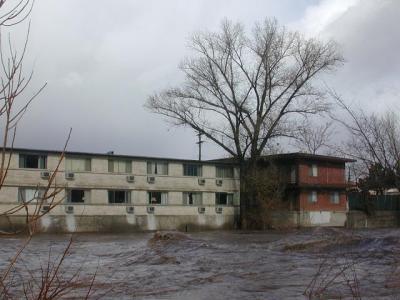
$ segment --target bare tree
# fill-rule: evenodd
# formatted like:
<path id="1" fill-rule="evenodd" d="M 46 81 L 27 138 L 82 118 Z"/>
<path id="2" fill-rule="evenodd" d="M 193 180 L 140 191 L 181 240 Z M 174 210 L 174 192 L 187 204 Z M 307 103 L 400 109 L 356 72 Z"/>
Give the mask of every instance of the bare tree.
<path id="1" fill-rule="evenodd" d="M 27 274 L 22 274 L 18 285 L 13 284 L 12 277 L 16 270 L 16 265 L 23 255 L 24 251 L 38 230 L 38 223 L 42 217 L 54 209 L 64 198 L 57 199 L 57 195 L 64 189 L 56 184 L 56 179 L 60 165 L 64 157 L 64 152 L 70 136 L 70 130 L 64 149 L 61 154 L 57 165 L 51 174 L 45 186 L 37 186 L 36 195 L 31 199 L 26 199 L 6 211 L 0 212 L 0 217 L 7 219 L 22 211 L 25 215 L 25 225 L 18 230 L 10 232 L 0 232 L 0 236 L 25 232 L 27 235 L 22 245 L 9 260 L 9 264 L 0 272 L 0 299 L 24 299 L 55 299 L 77 289 L 78 285 L 86 290 L 82 298 L 88 298 L 92 293 L 92 287 L 96 274 L 82 282 L 82 278 L 79 278 L 80 269 L 74 274 L 69 277 L 62 273 L 61 268 L 70 250 L 72 238 L 69 242 L 65 250 L 56 262 L 52 262 L 49 257 L 46 268 L 42 268 L 42 274 L 38 277 L 27 270 Z M 23 67 L 23 63 L 27 48 L 29 33 L 29 25 L 25 41 L 20 49 L 15 48 L 11 38 L 14 26 L 23 22 L 29 15 L 33 6 L 33 0 L 22 0 L 12 1 L 0 0 L 0 118 L 2 142 L 0 153 L 0 191 L 4 187 L 12 158 L 15 138 L 18 124 L 31 103 L 42 90 L 46 84 L 38 88 L 33 94 L 25 95 L 34 71 L 29 72 L 27 76 Z M 14 294 L 20 288 L 22 292 Z M 4 32 L 8 34 L 4 39 Z"/>
<path id="2" fill-rule="evenodd" d="M 334 69 L 343 63 L 343 59 L 334 42 L 322 42 L 315 39 L 306 39 L 298 33 L 287 31 L 284 27 L 280 27 L 275 20 L 266 19 L 263 24 L 256 24 L 251 33 L 247 33 L 241 24 L 223 21 L 220 32 L 206 32 L 194 34 L 189 45 L 195 55 L 182 61 L 180 68 L 186 77 L 181 86 L 164 90 L 149 97 L 146 105 L 151 111 L 165 116 L 176 125 L 189 126 L 217 144 L 239 162 L 241 167 L 241 183 L 246 177 L 246 169 L 254 167 L 257 160 L 262 154 L 264 149 L 277 138 L 284 136 L 292 136 L 292 130 L 301 117 L 328 110 L 324 92 L 316 85 L 316 80 L 320 74 Z M 247 201 L 241 196 L 241 214 L 245 214 Z"/>
<path id="3" fill-rule="evenodd" d="M 307 120 L 304 124 L 300 126 L 294 139 L 294 144 L 300 151 L 313 154 L 319 154 L 323 149 L 327 149 L 329 146 L 329 142 L 333 134 L 332 129 L 332 122 L 328 122 L 324 124 L 313 124 Z"/>
<path id="4" fill-rule="evenodd" d="M 337 101 L 348 117 L 346 120 L 336 119 L 342 124 L 349 134 L 349 138 L 340 151 L 349 156 L 354 158 L 358 161 L 358 165 L 354 169 L 355 175 L 359 178 L 364 179 L 364 183 L 371 189 L 381 189 L 393 187 L 400 188 L 400 123 L 399 116 L 393 111 L 387 112 L 381 115 L 373 113 L 368 114 L 361 109 L 354 109 L 347 105 L 338 95 L 334 95 Z"/>

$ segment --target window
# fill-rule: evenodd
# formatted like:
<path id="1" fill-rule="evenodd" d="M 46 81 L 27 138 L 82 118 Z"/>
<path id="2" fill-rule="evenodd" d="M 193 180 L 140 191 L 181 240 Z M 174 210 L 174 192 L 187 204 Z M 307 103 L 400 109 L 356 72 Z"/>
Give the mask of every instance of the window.
<path id="1" fill-rule="evenodd" d="M 309 166 L 309 176 L 316 177 L 318 176 L 318 168 L 316 164 L 313 164 Z"/>
<path id="2" fill-rule="evenodd" d="M 65 161 L 65 167 L 66 171 L 79 172 L 87 172 L 91 171 L 91 159 L 89 158 L 75 158 L 67 157 Z"/>
<path id="3" fill-rule="evenodd" d="M 234 172 L 233 167 L 227 166 L 217 166 L 216 169 L 216 177 L 219 178 L 233 178 L 234 176 Z"/>
<path id="4" fill-rule="evenodd" d="M 131 202 L 131 197 L 130 191 L 122 190 L 109 190 L 108 193 L 108 200 L 109 204 L 126 204 Z"/>
<path id="5" fill-rule="evenodd" d="M 229 193 L 216 193 L 215 204 L 218 205 L 232 205 L 233 203 L 233 194 Z"/>
<path id="6" fill-rule="evenodd" d="M 147 162 L 147 172 L 148 174 L 161 175 L 168 175 L 168 163 L 166 162 L 153 161 L 151 162 Z"/>
<path id="7" fill-rule="evenodd" d="M 25 168 L 42 169 L 46 169 L 47 167 L 47 156 L 43 155 L 27 154 L 20 154 L 19 157 L 19 168 Z"/>
<path id="8" fill-rule="evenodd" d="M 292 183 L 296 183 L 297 179 L 297 173 L 296 166 L 291 166 L 290 175 L 290 182 Z"/>
<path id="9" fill-rule="evenodd" d="M 311 191 L 308 196 L 308 201 L 311 203 L 316 203 L 317 201 L 317 192 L 315 191 Z"/>
<path id="10" fill-rule="evenodd" d="M 167 205 L 168 201 L 168 194 L 167 192 L 151 191 L 153 192 L 148 192 L 148 203 L 151 204 L 156 204 Z"/>
<path id="11" fill-rule="evenodd" d="M 183 192 L 183 204 L 186 205 L 202 205 L 202 193 L 200 192 Z"/>
<path id="12" fill-rule="evenodd" d="M 339 192 L 335 191 L 336 192 L 332 192 L 330 196 L 330 202 L 334 204 L 339 204 L 340 202 L 340 196 Z"/>
<path id="13" fill-rule="evenodd" d="M 201 165 L 193 164 L 184 164 L 183 167 L 183 175 L 186 176 L 198 176 L 198 177 L 202 176 L 202 167 Z"/>
<path id="14" fill-rule="evenodd" d="M 22 203 L 26 203 L 35 204 L 39 202 L 43 199 L 44 193 L 44 189 L 36 188 L 19 188 L 18 195 L 18 201 Z"/>
<path id="15" fill-rule="evenodd" d="M 131 160 L 115 159 L 109 159 L 108 162 L 108 172 L 115 173 L 131 173 L 132 171 L 132 162 Z"/>
<path id="16" fill-rule="evenodd" d="M 88 202 L 90 193 L 90 191 L 81 189 L 69 189 L 71 190 L 67 190 L 67 203 L 83 203 Z"/>

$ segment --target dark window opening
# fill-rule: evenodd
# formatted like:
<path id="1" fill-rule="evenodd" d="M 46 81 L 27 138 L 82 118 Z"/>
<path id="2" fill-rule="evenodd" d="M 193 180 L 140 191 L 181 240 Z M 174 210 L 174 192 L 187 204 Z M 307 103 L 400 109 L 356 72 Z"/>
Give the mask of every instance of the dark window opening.
<path id="1" fill-rule="evenodd" d="M 233 194 L 225 193 L 216 193 L 216 205 L 232 205 L 233 203 Z"/>
<path id="2" fill-rule="evenodd" d="M 68 195 L 68 202 L 71 203 L 84 203 L 85 201 L 85 190 L 75 189 L 71 190 L 69 190 Z"/>
<path id="3" fill-rule="evenodd" d="M 25 154 L 20 154 L 19 157 L 19 167 L 22 168 L 42 169 L 46 169 L 46 156 L 41 155 Z"/>
<path id="4" fill-rule="evenodd" d="M 108 191 L 108 199 L 110 204 L 116 204 L 129 203 L 130 201 L 130 195 L 129 191 L 116 190 L 114 191 Z"/>

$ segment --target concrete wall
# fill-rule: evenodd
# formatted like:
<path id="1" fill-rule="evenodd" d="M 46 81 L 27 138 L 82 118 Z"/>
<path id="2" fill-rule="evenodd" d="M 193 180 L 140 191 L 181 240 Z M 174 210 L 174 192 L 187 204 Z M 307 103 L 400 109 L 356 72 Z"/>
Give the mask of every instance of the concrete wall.
<path id="1" fill-rule="evenodd" d="M 361 211 L 349 211 L 347 214 L 347 228 L 373 228 L 396 227 L 400 227 L 400 212 L 396 211 L 375 211 L 372 215 L 368 215 Z"/>
<path id="2" fill-rule="evenodd" d="M 272 227 L 278 228 L 295 227 L 314 227 L 319 226 L 344 227 L 346 223 L 346 211 L 282 211 L 280 212 L 273 212 L 271 215 L 271 223 Z"/>
<path id="3" fill-rule="evenodd" d="M 42 217 L 38 223 L 40 232 L 61 232 L 66 233 L 71 232 L 128 232 L 154 230 L 170 230 L 191 231 L 225 229 L 234 229 L 236 225 L 235 222 L 235 217 L 238 213 L 234 207 L 223 207 L 223 212 L 220 214 L 216 213 L 214 206 L 207 206 L 204 214 L 199 214 L 197 207 L 186 207 L 178 210 L 174 207 L 159 206 L 155 207 L 154 214 L 149 214 L 146 210 L 147 206 L 134 206 L 134 214 L 128 213 L 125 206 L 98 206 L 88 205 L 74 206 L 74 214 L 65 213 L 67 205 L 59 205 L 50 213 Z M 26 221 L 24 212 L 21 211 L 9 217 L 0 216 L 0 230 L 8 231 L 21 230 L 25 228 Z M 103 211 L 103 214 L 98 214 L 99 210 Z M 32 205 L 29 209 L 35 209 Z"/>
<path id="4" fill-rule="evenodd" d="M 108 173 L 108 156 L 83 156 L 91 159 L 91 170 L 83 172 L 74 172 L 74 180 L 65 179 L 65 160 L 61 162 L 55 181 L 57 188 L 61 189 L 54 199 L 59 205 L 41 220 L 41 230 L 48 232 L 57 231 L 61 232 L 115 231 L 150 230 L 166 229 L 195 230 L 234 228 L 239 204 L 239 172 L 236 167 L 234 178 L 222 178 L 222 185 L 216 184 L 216 165 L 209 163 L 202 164 L 202 178 L 206 180 L 204 185 L 200 185 L 196 176 L 183 176 L 183 167 L 184 161 L 168 161 L 168 175 L 155 175 L 147 174 L 147 159 L 132 159 L 132 173 Z M 48 180 L 41 178 L 42 169 L 31 169 L 19 168 L 19 154 L 15 152 L 12 156 L 9 171 L 4 185 L 0 191 L 0 214 L 18 205 L 18 194 L 19 188 L 28 187 L 47 187 Z M 90 191 L 90 195 L 84 204 L 66 204 L 66 189 L 72 188 L 86 189 Z M 9 218 L 0 217 L 0 229 L 6 229 L 23 226 L 25 219 L 25 211 L 21 210 Z M 189 206 L 183 205 L 183 192 L 202 192 L 202 207 L 206 208 L 204 214 L 199 214 L 197 206 Z M 131 204 L 108 204 L 108 190 L 128 190 L 131 195 Z M 222 206 L 222 212 L 216 213 L 215 196 L 216 192 L 234 193 L 235 205 Z M 168 194 L 167 204 L 163 205 L 148 204 L 148 191 L 162 191 Z M 48 154 L 47 159 L 47 171 L 54 172 L 59 160 L 58 154 Z M 74 213 L 66 212 L 65 206 L 74 206 Z M 154 214 L 146 212 L 149 205 L 155 208 Z M 134 175 L 134 182 L 127 182 L 127 175 Z M 127 212 L 127 206 L 134 206 L 134 214 Z M 155 177 L 155 183 L 148 183 L 148 176 Z M 29 209 L 34 211 L 34 204 Z"/>

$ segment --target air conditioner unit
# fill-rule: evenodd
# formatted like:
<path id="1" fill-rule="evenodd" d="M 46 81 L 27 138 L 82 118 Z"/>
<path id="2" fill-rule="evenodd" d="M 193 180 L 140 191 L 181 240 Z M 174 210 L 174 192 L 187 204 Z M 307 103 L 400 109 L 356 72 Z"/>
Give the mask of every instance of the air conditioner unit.
<path id="1" fill-rule="evenodd" d="M 74 213 L 74 206 L 65 206 L 65 212 L 69 214 L 70 214 Z"/>
<path id="2" fill-rule="evenodd" d="M 44 205 L 41 207 L 41 211 L 44 212 L 46 212 L 50 211 L 50 206 L 48 205 Z"/>
<path id="3" fill-rule="evenodd" d="M 205 179 L 203 178 L 199 178 L 198 180 L 198 184 L 201 185 L 205 185 Z"/>
<path id="4" fill-rule="evenodd" d="M 50 176 L 50 172 L 48 171 L 42 171 L 40 174 L 41 178 L 44 179 L 48 179 Z"/>
<path id="5" fill-rule="evenodd" d="M 155 183 L 155 177 L 147 177 L 147 182 L 151 184 Z"/>
<path id="6" fill-rule="evenodd" d="M 126 208 L 126 212 L 129 214 L 133 214 L 134 212 L 134 206 L 127 206 Z"/>
<path id="7" fill-rule="evenodd" d="M 134 182 L 134 176 L 132 175 L 128 175 L 126 178 L 127 182 Z"/>
<path id="8" fill-rule="evenodd" d="M 65 178 L 69 180 L 73 180 L 75 176 L 73 172 L 66 172 L 65 174 Z"/>
<path id="9" fill-rule="evenodd" d="M 223 180 L 221 179 L 217 179 L 216 182 L 217 187 L 218 186 L 222 186 L 223 182 Z"/>
<path id="10" fill-rule="evenodd" d="M 198 213 L 200 214 L 204 214 L 206 209 L 205 207 L 198 207 Z"/>
<path id="11" fill-rule="evenodd" d="M 147 208 L 147 213 L 150 214 L 154 214 L 155 210 L 155 207 L 150 206 L 148 207 Z"/>
<path id="12" fill-rule="evenodd" d="M 221 207 L 216 207 L 215 210 L 217 214 L 222 214 L 223 210 L 223 208 Z"/>

